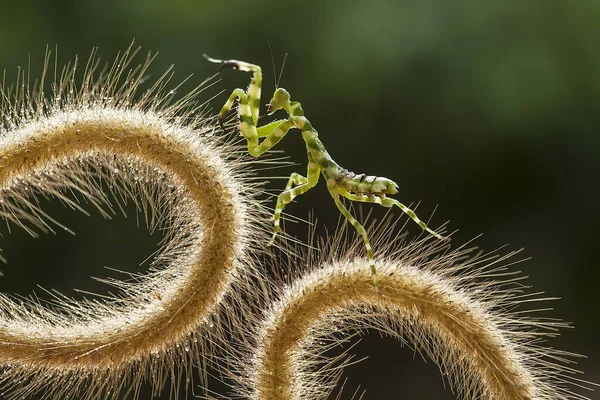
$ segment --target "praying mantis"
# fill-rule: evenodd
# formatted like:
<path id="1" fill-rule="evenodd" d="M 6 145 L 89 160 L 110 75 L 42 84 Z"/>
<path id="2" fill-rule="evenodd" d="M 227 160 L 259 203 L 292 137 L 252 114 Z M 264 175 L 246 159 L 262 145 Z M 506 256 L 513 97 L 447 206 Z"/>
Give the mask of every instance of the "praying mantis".
<path id="1" fill-rule="evenodd" d="M 271 115 L 277 111 L 284 110 L 289 116 L 285 119 L 280 119 L 258 127 L 262 80 L 262 72 L 260 66 L 237 60 L 225 60 L 215 59 L 203 54 L 204 58 L 213 63 L 222 64 L 222 68 L 229 67 L 235 70 L 253 73 L 248 90 L 234 89 L 218 115 L 219 124 L 223 127 L 223 122 L 237 99 L 239 103 L 240 134 L 246 139 L 249 154 L 255 157 L 259 157 L 279 143 L 290 129 L 299 129 L 307 147 L 308 164 L 306 177 L 296 173 L 291 174 L 284 190 L 278 197 L 273 217 L 274 229 L 270 244 L 272 244 L 280 228 L 280 216 L 285 207 L 295 198 L 305 193 L 317 184 L 321 174 L 326 182 L 327 188 L 337 207 L 341 213 L 362 237 L 367 251 L 373 282 L 377 288 L 376 270 L 373 252 L 365 227 L 347 210 L 340 197 L 344 197 L 352 201 L 378 204 L 389 208 L 397 206 L 424 230 L 441 240 L 447 239 L 431 229 L 417 217 L 416 213 L 397 200 L 387 196 L 398 193 L 398 184 L 387 178 L 353 173 L 337 164 L 327 151 L 319 138 L 318 133 L 306 117 L 300 102 L 291 101 L 291 95 L 282 87 L 276 89 L 266 111 Z"/>

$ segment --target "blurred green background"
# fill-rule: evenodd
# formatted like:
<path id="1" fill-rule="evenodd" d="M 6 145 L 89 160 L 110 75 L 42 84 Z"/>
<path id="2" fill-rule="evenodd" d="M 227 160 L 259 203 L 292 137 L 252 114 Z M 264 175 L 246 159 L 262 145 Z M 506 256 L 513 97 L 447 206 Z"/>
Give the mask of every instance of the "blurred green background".
<path id="1" fill-rule="evenodd" d="M 476 0 L 324 1 L 133 1 L 105 2 L 76 0 L 59 2 L 5 2 L 0 17 L 0 68 L 6 69 L 9 83 L 18 65 L 26 66 L 31 54 L 32 76 L 39 74 L 46 45 L 58 46 L 60 60 L 66 62 L 78 54 L 85 60 L 93 46 L 99 46 L 99 56 L 108 61 L 134 39 L 145 50 L 161 52 L 151 71 L 155 78 L 173 62 L 180 80 L 192 73 L 195 84 L 216 71 L 216 66 L 203 61 L 201 54 L 244 60 L 263 65 L 265 104 L 275 86 L 267 40 L 271 43 L 278 66 L 285 51 L 290 54 L 280 83 L 300 102 L 334 158 L 348 169 L 392 178 L 400 184 L 399 200 L 413 204 L 420 201 L 419 214 L 426 219 L 438 207 L 431 221 L 434 227 L 448 220 L 456 245 L 484 232 L 477 244 L 488 251 L 508 243 L 510 249 L 526 247 L 522 255 L 533 259 L 517 266 L 531 277 L 526 283 L 562 300 L 553 303 L 553 316 L 574 321 L 576 328 L 551 341 L 552 346 L 590 356 L 579 363 L 587 379 L 600 381 L 599 311 L 600 167 L 600 51 L 600 3 L 593 1 Z M 49 204 L 52 214 L 78 233 L 75 238 L 63 233 L 32 240 L 20 231 L 0 238 L 0 246 L 9 260 L 0 283 L 0 290 L 26 295 L 40 285 L 74 295 L 72 288 L 99 290 L 89 276 L 107 276 L 104 266 L 134 270 L 151 253 L 159 239 L 136 227 L 135 218 L 104 221 L 96 214 L 90 218 L 63 211 L 59 204 Z M 349 369 L 348 397 L 360 383 L 370 399 L 387 398 L 452 399 L 436 369 L 395 342 L 371 335 L 357 347 L 358 354 L 371 359 Z M 305 218 L 313 208 L 321 224 L 334 228 L 338 215 L 322 184 L 287 208 L 288 213 Z M 279 147 L 301 166 L 265 172 L 265 176 L 304 172 L 305 150 L 300 135 L 290 134 Z M 218 110 L 232 89 L 247 86 L 249 75 L 225 70 L 221 81 L 205 98 L 222 90 L 226 91 L 211 103 Z M 288 224 L 288 232 L 302 234 L 304 227 Z M 275 181 L 271 188 L 283 186 L 284 181 Z"/>

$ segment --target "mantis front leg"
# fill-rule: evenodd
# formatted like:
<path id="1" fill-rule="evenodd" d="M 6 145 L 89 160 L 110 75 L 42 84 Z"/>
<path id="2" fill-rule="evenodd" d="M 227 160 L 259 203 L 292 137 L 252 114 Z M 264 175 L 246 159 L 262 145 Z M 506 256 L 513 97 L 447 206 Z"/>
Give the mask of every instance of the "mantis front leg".
<path id="1" fill-rule="evenodd" d="M 262 72 L 260 66 L 238 60 L 226 60 L 214 59 L 203 53 L 204 58 L 213 63 L 222 64 L 221 69 L 228 67 L 237 70 L 248 72 L 253 72 L 253 77 L 247 91 L 240 89 L 236 89 L 229 98 L 219 115 L 219 122 L 222 126 L 222 121 L 229 112 L 236 98 L 239 97 L 240 101 L 240 116 L 250 117 L 255 127 L 258 122 L 262 81 Z"/>
<path id="2" fill-rule="evenodd" d="M 224 60 L 214 59 L 204 55 L 208 61 L 221 64 L 225 67 L 229 67 L 243 71 L 253 72 L 253 76 L 247 91 L 238 88 L 233 91 L 219 113 L 218 120 L 221 127 L 223 128 L 223 122 L 237 99 L 239 100 L 240 132 L 248 142 L 248 151 L 252 156 L 257 157 L 263 154 L 277 144 L 287 133 L 294 126 L 292 119 L 274 121 L 262 127 L 257 127 L 259 114 L 262 79 L 261 68 L 256 65 L 237 60 Z M 267 137 L 260 144 L 259 141 L 260 137 Z"/>
<path id="3" fill-rule="evenodd" d="M 242 102 L 247 103 L 247 98 L 246 94 L 243 90 L 238 88 L 233 91 L 219 113 L 218 118 L 218 122 L 221 128 L 225 130 L 223 122 L 227 116 L 230 112 L 233 105 L 237 99 L 239 99 L 240 105 L 240 116 L 242 112 Z"/>
<path id="4" fill-rule="evenodd" d="M 252 156 L 257 157 L 265 153 L 277 144 L 288 132 L 294 125 L 292 120 L 277 120 L 267 125 L 257 128 L 259 129 L 254 128 L 253 133 L 255 136 L 251 141 L 244 135 L 248 141 L 248 151 Z M 258 140 L 259 137 L 264 137 L 267 136 L 259 145 Z"/>
<path id="5" fill-rule="evenodd" d="M 251 109 L 247 104 L 247 97 L 245 92 L 241 89 L 236 89 L 229 98 L 219 114 L 219 122 L 222 126 L 222 118 L 228 114 L 237 97 L 239 98 L 240 110 L 240 132 L 247 141 L 248 147 L 248 151 L 252 156 L 257 157 L 268 151 L 280 141 L 294 125 L 292 119 L 284 120 L 276 120 L 264 126 L 257 128 L 252 115 Z M 266 137 L 263 141 L 259 143 L 260 137 Z"/>

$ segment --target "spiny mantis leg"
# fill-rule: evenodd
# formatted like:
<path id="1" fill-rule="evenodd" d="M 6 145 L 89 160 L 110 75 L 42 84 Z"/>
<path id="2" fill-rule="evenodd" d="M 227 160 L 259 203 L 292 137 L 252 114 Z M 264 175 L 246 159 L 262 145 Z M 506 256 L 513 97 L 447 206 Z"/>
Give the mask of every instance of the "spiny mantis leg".
<path id="1" fill-rule="evenodd" d="M 240 115 L 242 112 L 242 98 L 246 102 L 247 97 L 245 92 L 240 88 L 234 90 L 220 111 L 218 117 L 218 122 L 221 128 L 225 130 L 223 122 L 229 113 L 236 99 L 239 98 L 240 100 Z"/>
<path id="2" fill-rule="evenodd" d="M 229 66 L 244 71 L 254 71 L 254 75 L 247 92 L 245 92 L 241 89 L 235 89 L 230 96 L 220 111 L 218 119 L 221 126 L 223 128 L 222 121 L 230 111 L 236 99 L 239 99 L 240 131 L 248 143 L 248 151 L 252 156 L 257 157 L 268 151 L 280 141 L 294 125 L 292 119 L 284 120 L 276 120 L 262 127 L 257 128 L 260 101 L 261 84 L 262 82 L 260 67 L 255 65 L 236 60 L 221 60 L 213 59 L 205 55 L 210 62 L 221 63 L 225 66 Z M 262 137 L 267 137 L 260 144 L 258 139 Z"/>
<path id="3" fill-rule="evenodd" d="M 379 204 L 385 207 L 390 208 L 394 206 L 394 205 L 398 207 L 423 229 L 432 235 L 441 240 L 448 240 L 445 237 L 432 230 L 422 221 L 418 218 L 415 212 L 401 203 L 397 200 L 392 198 L 386 197 L 380 198 L 382 197 L 375 196 L 370 198 L 364 194 L 360 196 L 355 194 L 350 193 L 344 189 L 340 189 L 340 194 L 350 200 L 355 201 L 370 203 L 374 203 Z"/>
<path id="4" fill-rule="evenodd" d="M 260 66 L 237 60 L 226 60 L 214 59 L 203 53 L 204 58 L 213 63 L 222 64 L 221 70 L 226 67 L 246 72 L 253 72 L 253 76 L 249 87 L 246 92 L 241 89 L 236 89 L 220 112 L 219 117 L 219 122 L 222 128 L 222 121 L 230 111 L 236 96 L 240 97 L 240 116 L 245 115 L 251 118 L 254 126 L 258 123 L 260 103 L 262 79 L 262 74 Z M 243 92 L 247 97 L 242 105 L 242 99 L 238 91 Z"/>
<path id="5" fill-rule="evenodd" d="M 219 115 L 219 121 L 221 121 L 221 116 L 223 113 L 227 114 L 236 97 L 238 97 L 240 102 L 240 131 L 242 135 L 247 141 L 248 147 L 248 151 L 252 156 L 257 157 L 263 154 L 277 144 L 287 133 L 293 126 L 293 121 L 289 120 L 277 120 L 257 129 L 250 113 L 250 109 L 247 105 L 247 97 L 245 92 L 241 89 L 236 89 L 223 107 Z M 266 139 L 259 143 L 258 138 L 266 136 Z"/>
<path id="6" fill-rule="evenodd" d="M 265 125 L 258 127 L 257 128 L 257 134 L 259 138 L 261 137 L 265 137 L 273 133 L 274 129 L 278 127 L 281 123 L 285 122 L 287 120 L 281 119 L 277 120 L 275 120 Z"/>
<path id="7" fill-rule="evenodd" d="M 367 251 L 373 281 L 376 288 L 377 288 L 377 284 L 376 269 L 375 265 L 373 252 L 370 243 L 366 230 L 347 209 L 341 201 L 339 196 L 340 192 L 334 187 L 328 187 L 330 193 L 333 198 L 336 205 L 339 210 L 342 214 L 356 230 L 362 237 Z"/>
<path id="8" fill-rule="evenodd" d="M 273 218 L 274 222 L 274 233 L 268 245 L 272 245 L 280 228 L 280 220 L 281 214 L 287 204 L 288 204 L 295 198 L 305 193 L 317 184 L 319 179 L 320 171 L 316 163 L 312 161 L 312 157 L 309 156 L 309 162 L 307 170 L 307 177 L 304 177 L 296 173 L 292 173 L 284 191 L 278 196 L 277 203 Z M 293 188 L 292 185 L 300 185 Z"/>
<path id="9" fill-rule="evenodd" d="M 253 127 L 252 139 L 244 135 L 248 142 L 248 151 L 252 156 L 257 157 L 265 153 L 277 144 L 288 132 L 294 125 L 292 120 L 281 120 L 273 122 L 280 122 L 277 124 L 272 124 L 276 126 L 271 129 L 272 123 L 258 129 Z M 266 138 L 258 145 L 258 138 L 266 136 Z"/>

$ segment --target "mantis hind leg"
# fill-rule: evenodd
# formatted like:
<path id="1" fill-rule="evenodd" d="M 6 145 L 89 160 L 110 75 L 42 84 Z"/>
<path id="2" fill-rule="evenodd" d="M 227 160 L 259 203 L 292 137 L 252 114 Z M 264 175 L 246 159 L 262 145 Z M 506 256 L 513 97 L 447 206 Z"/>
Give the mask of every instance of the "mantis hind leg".
<path id="1" fill-rule="evenodd" d="M 448 240 L 444 237 L 431 229 L 422 221 L 418 218 L 415 212 L 401 203 L 397 200 L 392 198 L 385 198 L 381 200 L 381 204 L 385 207 L 389 208 L 395 205 L 403 211 L 407 215 L 424 230 L 438 239 L 443 240 Z"/>
<path id="2" fill-rule="evenodd" d="M 336 205 L 339 210 L 342 214 L 361 236 L 362 236 L 367 252 L 373 281 L 376 288 L 378 286 L 376 274 L 376 270 L 372 248 L 365 228 L 363 226 L 348 210 L 341 201 L 339 192 L 334 188 L 329 188 L 330 193 L 333 198 Z"/>
<path id="3" fill-rule="evenodd" d="M 421 221 L 417 216 L 415 212 L 401 203 L 396 199 L 384 197 L 382 198 L 376 196 L 371 198 L 365 195 L 358 195 L 348 192 L 344 190 L 340 190 L 340 193 L 345 197 L 353 201 L 357 201 L 369 203 L 376 203 L 388 208 L 395 206 L 399 208 L 407 215 L 424 230 L 432 235 L 438 239 L 443 240 L 447 240 L 447 238 L 439 234 L 428 227 L 425 222 Z"/>
<path id="4" fill-rule="evenodd" d="M 278 196 L 277 203 L 273 218 L 274 222 L 274 230 L 273 235 L 269 243 L 271 245 L 274 241 L 280 228 L 280 218 L 285 206 L 291 202 L 295 198 L 305 193 L 317 184 L 319 177 L 320 171 L 315 163 L 309 161 L 307 172 L 307 178 L 301 175 L 296 173 L 291 174 L 284 191 Z M 298 186 L 292 188 L 293 184 Z"/>

